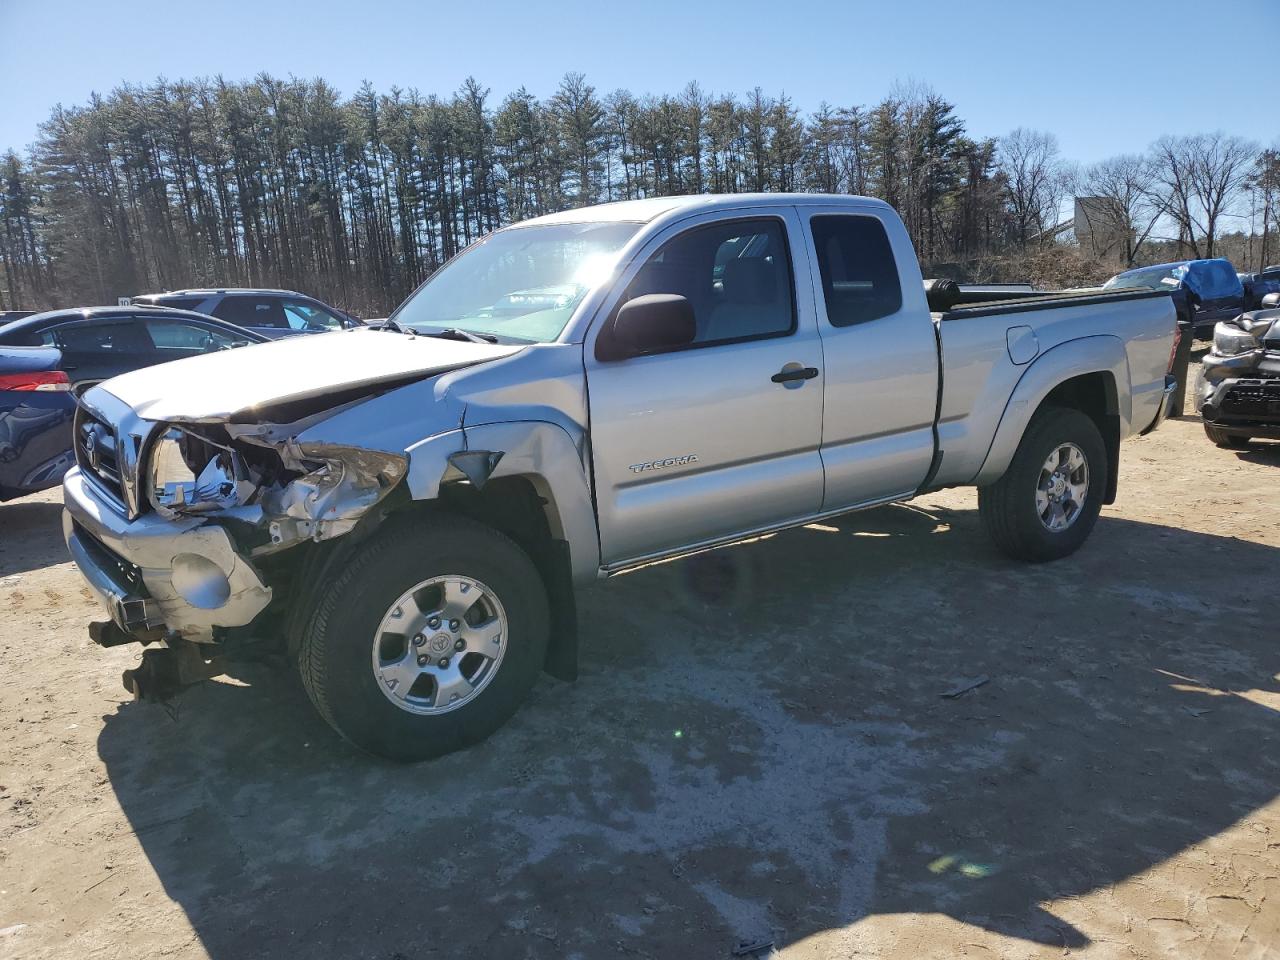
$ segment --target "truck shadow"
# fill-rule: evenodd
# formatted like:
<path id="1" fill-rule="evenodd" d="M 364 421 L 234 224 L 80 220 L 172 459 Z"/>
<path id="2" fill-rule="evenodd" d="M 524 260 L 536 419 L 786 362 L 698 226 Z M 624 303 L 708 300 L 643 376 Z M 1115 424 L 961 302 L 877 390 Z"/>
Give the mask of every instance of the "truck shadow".
<path id="1" fill-rule="evenodd" d="M 23 498 L 17 500 L 0 503 L 0 576 L 25 573 L 68 562 L 67 549 L 61 538 L 63 508 L 61 502 Z M 54 531 L 54 535 L 48 536 L 45 531 Z"/>
<path id="2" fill-rule="evenodd" d="M 1274 466 L 1280 465 L 1280 441 L 1255 441 L 1249 448 L 1236 452 L 1239 459 L 1250 463 Z"/>
<path id="3" fill-rule="evenodd" d="M 1098 935 L 1062 919 L 1062 902 L 1126 881 L 1232 826 L 1280 794 L 1280 759 L 1270 747 L 1280 727 L 1280 655 L 1247 571 L 1275 570 L 1280 551 L 1244 542 L 1104 516 L 1087 548 L 1071 559 L 1039 568 L 1010 564 L 987 546 L 972 511 L 889 507 L 730 548 L 709 595 L 697 560 L 655 566 L 583 594 L 583 679 L 573 686 L 544 681 L 515 720 L 484 745 L 430 764 L 400 768 L 354 753 L 316 719 L 293 676 L 249 667 L 238 682 L 211 682 L 188 693 L 176 714 L 129 703 L 106 717 L 98 747 L 113 789 L 167 894 L 181 905 L 213 958 L 302 955 L 416 958 L 468 956 L 723 956 L 741 940 L 837 937 L 851 954 L 858 920 L 877 914 L 940 914 L 1032 943 L 1079 947 Z"/>

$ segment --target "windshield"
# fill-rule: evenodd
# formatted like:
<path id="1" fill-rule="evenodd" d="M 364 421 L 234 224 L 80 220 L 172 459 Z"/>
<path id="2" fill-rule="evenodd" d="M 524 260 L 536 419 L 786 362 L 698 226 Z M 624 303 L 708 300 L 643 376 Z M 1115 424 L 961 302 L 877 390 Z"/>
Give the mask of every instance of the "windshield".
<path id="1" fill-rule="evenodd" d="M 1157 289 L 1177 286 L 1186 271 L 1186 264 L 1168 264 L 1126 272 L 1113 277 L 1104 284 L 1104 289 L 1149 287 Z"/>
<path id="2" fill-rule="evenodd" d="M 609 222 L 534 226 L 496 232 L 469 248 L 435 274 L 391 315 L 398 324 L 425 332 L 453 329 L 529 342 L 547 342 L 557 339 L 585 294 L 611 274 L 620 250 L 640 227 L 638 223 Z"/>

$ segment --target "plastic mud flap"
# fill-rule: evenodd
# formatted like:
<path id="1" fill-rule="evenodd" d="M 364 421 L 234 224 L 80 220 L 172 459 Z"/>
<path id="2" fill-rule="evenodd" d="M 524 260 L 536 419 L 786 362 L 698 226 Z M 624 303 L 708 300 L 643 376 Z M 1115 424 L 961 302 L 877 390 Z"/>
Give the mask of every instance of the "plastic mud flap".
<path id="1" fill-rule="evenodd" d="M 1175 414 L 1171 408 L 1172 402 L 1179 391 L 1179 383 L 1176 377 L 1171 375 L 1166 375 L 1158 410 L 1155 419 L 1147 428 L 1141 431 L 1141 435 L 1149 434 L 1160 426 L 1166 419 Z"/>

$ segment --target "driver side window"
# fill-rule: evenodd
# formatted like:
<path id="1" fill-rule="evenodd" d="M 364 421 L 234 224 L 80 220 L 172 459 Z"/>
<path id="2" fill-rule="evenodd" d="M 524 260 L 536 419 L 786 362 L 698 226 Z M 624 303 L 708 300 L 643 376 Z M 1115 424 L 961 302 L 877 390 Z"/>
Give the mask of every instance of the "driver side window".
<path id="1" fill-rule="evenodd" d="M 676 294 L 686 298 L 693 309 L 697 333 L 688 348 L 786 335 L 796 328 L 791 264 L 782 222 L 772 218 L 734 221 L 693 228 L 666 242 L 645 264 L 629 286 L 622 302 L 647 294 Z"/>

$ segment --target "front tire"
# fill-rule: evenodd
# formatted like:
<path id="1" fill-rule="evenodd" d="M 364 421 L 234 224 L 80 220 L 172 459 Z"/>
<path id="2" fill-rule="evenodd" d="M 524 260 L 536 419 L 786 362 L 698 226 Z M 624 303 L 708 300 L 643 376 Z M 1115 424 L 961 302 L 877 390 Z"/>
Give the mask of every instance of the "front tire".
<path id="1" fill-rule="evenodd" d="M 1050 406 L 1035 413 L 1005 474 L 995 483 L 979 488 L 979 511 L 987 531 L 998 548 L 1014 559 L 1037 563 L 1060 559 L 1078 550 L 1095 526 L 1108 484 L 1108 461 L 1102 437 L 1093 420 L 1078 410 Z"/>
<path id="2" fill-rule="evenodd" d="M 393 760 L 417 761 L 444 755 L 483 740 L 508 720 L 528 695 L 544 663 L 549 627 L 548 603 L 542 579 L 529 557 L 511 540 L 491 528 L 463 517 L 436 516 L 397 523 L 372 539 L 322 588 L 322 597 L 303 631 L 297 660 L 303 684 L 317 711 L 338 733 L 361 749 Z"/>

